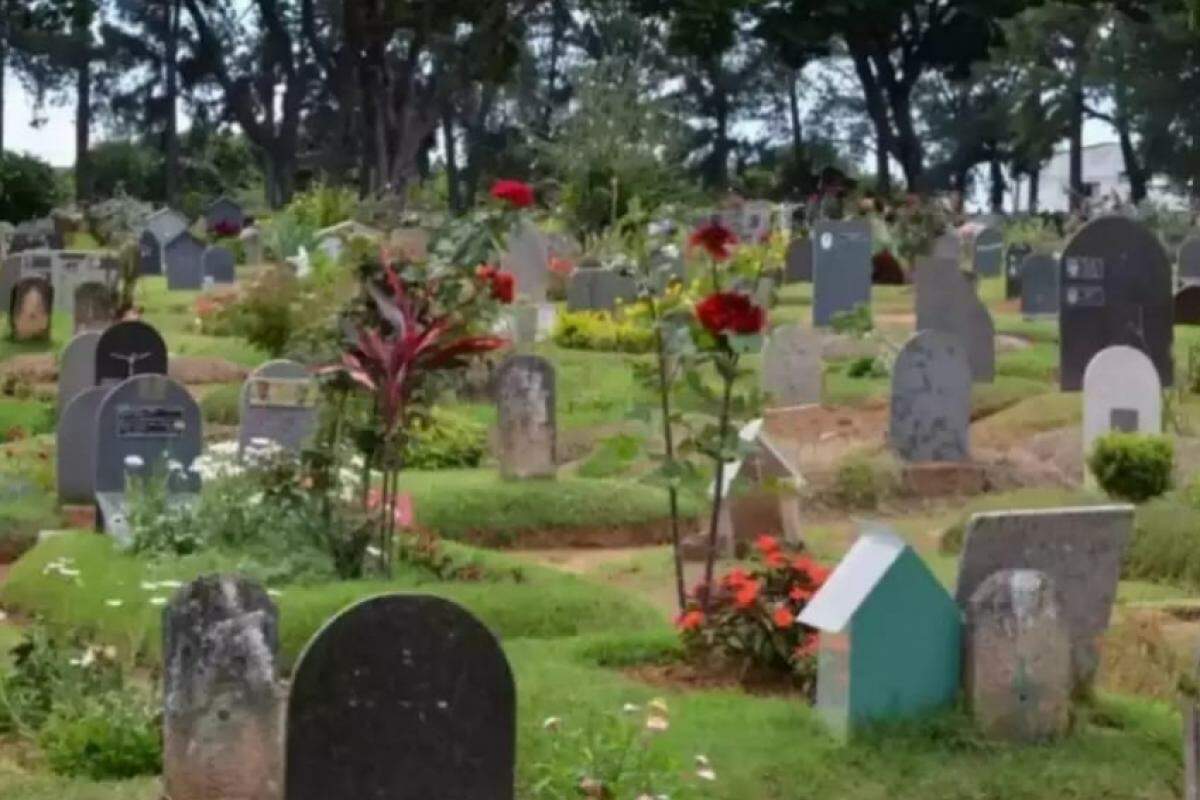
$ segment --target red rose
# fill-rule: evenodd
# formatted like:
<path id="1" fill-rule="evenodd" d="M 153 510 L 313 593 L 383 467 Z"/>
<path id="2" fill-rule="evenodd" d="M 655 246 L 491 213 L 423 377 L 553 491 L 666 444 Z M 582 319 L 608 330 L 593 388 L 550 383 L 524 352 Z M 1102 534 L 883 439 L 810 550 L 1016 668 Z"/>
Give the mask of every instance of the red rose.
<path id="1" fill-rule="evenodd" d="M 786 630 L 792 627 L 795 621 L 795 615 L 785 604 L 776 608 L 773 614 L 773 620 L 777 628 Z"/>
<path id="2" fill-rule="evenodd" d="M 502 179 L 495 182 L 492 187 L 490 193 L 493 198 L 506 202 L 516 208 L 525 208 L 533 205 L 535 201 L 534 192 L 531 186 L 523 182 L 515 180 Z"/>
<path id="3" fill-rule="evenodd" d="M 492 298 L 504 304 L 510 304 L 514 301 L 516 284 L 515 277 L 512 273 L 504 271 L 493 265 L 485 264 L 478 267 L 476 273 L 477 278 L 488 286 Z"/>
<path id="4" fill-rule="evenodd" d="M 731 254 L 730 248 L 737 243 L 738 239 L 734 232 L 714 219 L 696 228 L 689 238 L 689 246 L 693 248 L 699 247 L 704 249 L 715 261 L 723 261 L 728 259 Z"/>
<path id="5" fill-rule="evenodd" d="M 679 628 L 684 631 L 689 631 L 696 630 L 704 624 L 705 618 L 704 614 L 700 610 L 693 609 L 683 613 L 677 618 L 676 623 Z"/>
<path id="6" fill-rule="evenodd" d="M 729 332 L 745 335 L 761 333 L 766 323 L 766 315 L 764 309 L 756 305 L 749 296 L 735 292 L 717 292 L 700 301 L 695 308 L 700 323 L 714 336 Z"/>

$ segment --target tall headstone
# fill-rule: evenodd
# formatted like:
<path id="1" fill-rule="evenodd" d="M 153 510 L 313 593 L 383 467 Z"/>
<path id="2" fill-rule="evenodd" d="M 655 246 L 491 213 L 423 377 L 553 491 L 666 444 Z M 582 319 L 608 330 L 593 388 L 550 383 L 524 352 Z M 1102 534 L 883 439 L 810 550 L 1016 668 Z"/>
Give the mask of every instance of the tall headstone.
<path id="1" fill-rule="evenodd" d="M 1172 385 L 1174 376 L 1171 352 L 1173 340 L 1173 280 L 1171 262 L 1159 239 L 1145 225 L 1124 216 L 1108 216 L 1091 221 L 1076 234 L 1063 252 L 1061 267 L 1060 354 L 1060 383 L 1063 391 L 1078 391 L 1082 386 L 1084 369 L 1096 353 L 1111 345 L 1124 344 L 1143 350 L 1154 362 L 1164 386 Z"/>
<path id="2" fill-rule="evenodd" d="M 91 387 L 80 392 L 67 402 L 60 415 L 56 431 L 56 471 L 59 502 L 65 505 L 92 504 L 95 499 L 95 467 L 97 438 L 97 418 L 101 402 L 108 392 L 108 387 Z"/>
<path id="3" fill-rule="evenodd" d="M 97 331 L 84 331 L 75 335 L 64 348 L 59 357 L 57 389 L 57 407 L 60 413 L 73 398 L 85 390 L 96 385 L 95 371 L 96 367 L 95 357 L 101 333 Z"/>
<path id="4" fill-rule="evenodd" d="M 11 338 L 16 341 L 33 341 L 47 339 L 50 334 L 54 297 L 53 289 L 49 281 L 40 277 L 28 277 L 20 279 L 13 289 L 9 309 L 9 317 Z"/>
<path id="5" fill-rule="evenodd" d="M 1174 305 L 1175 324 L 1192 326 L 1200 325 L 1200 280 L 1196 283 L 1186 285 L 1175 292 Z"/>
<path id="6" fill-rule="evenodd" d="M 239 237 L 243 251 L 245 263 L 250 264 L 258 264 L 263 262 L 263 248 L 261 231 L 256 225 L 250 225 L 243 229 Z"/>
<path id="7" fill-rule="evenodd" d="M 988 226 L 978 231 L 974 238 L 973 245 L 973 264 L 975 273 L 981 277 L 994 277 L 1000 274 L 1003 261 L 1003 232 L 997 228 Z"/>
<path id="8" fill-rule="evenodd" d="M 145 230 L 140 234 L 138 242 L 139 274 L 145 276 L 162 275 L 162 244 L 152 230 Z"/>
<path id="9" fill-rule="evenodd" d="M 923 330 L 911 337 L 898 355 L 893 368 L 890 410 L 889 441 L 898 456 L 906 462 L 955 462 L 969 460 L 969 438 L 971 391 L 971 376 L 965 348 L 956 337 L 939 331 Z"/>
<path id="10" fill-rule="evenodd" d="M 1007 569 L 1032 569 L 1045 573 L 1058 588 L 1062 602 L 1061 609 L 1071 635 L 1073 682 L 1076 691 L 1088 692 L 1098 667 L 1098 643 L 1107 626 L 1116 595 L 1123 553 L 1132 532 L 1133 507 L 1124 505 L 981 513 L 974 515 L 968 523 L 955 597 L 963 608 L 986 579 L 996 572 Z"/>
<path id="11" fill-rule="evenodd" d="M 1022 276 L 1021 269 L 1023 260 L 1033 253 L 1033 248 L 1027 244 L 1020 243 L 1009 246 L 1005 252 L 1005 299 L 1015 299 L 1022 297 Z"/>
<path id="12" fill-rule="evenodd" d="M 474 616 L 447 600 L 425 595 L 397 594 L 366 599 L 338 615 L 317 634 L 300 657 L 291 686 L 287 718 L 285 799 L 290 800 L 330 800 L 334 798 L 387 798 L 405 800 L 513 800 L 516 726 L 515 687 L 509 665 L 495 637 Z"/>
<path id="13" fill-rule="evenodd" d="M 73 315 L 74 321 L 74 332 L 77 334 L 84 331 L 97 331 L 105 329 L 113 322 L 115 315 L 115 301 L 113 293 L 107 285 L 94 282 L 79 284 L 75 290 Z"/>
<path id="14" fill-rule="evenodd" d="M 803 237 L 796 237 L 790 242 L 786 254 L 785 279 L 786 283 L 811 283 L 813 279 L 813 248 L 810 239 Z"/>
<path id="15" fill-rule="evenodd" d="M 282 721 L 283 693 L 277 684 L 278 611 L 265 590 L 248 579 L 229 576 L 204 576 L 181 588 L 163 612 L 163 776 L 165 795 L 174 800 L 282 800 Z"/>
<path id="16" fill-rule="evenodd" d="M 502 258 L 502 267 L 513 274 L 516 280 L 516 290 L 518 295 L 536 303 L 545 302 L 549 280 L 549 247 L 545 236 L 530 220 L 522 219 L 516 225 L 507 238 L 507 249 Z"/>
<path id="17" fill-rule="evenodd" d="M 1089 453 L 1097 438 L 1114 431 L 1159 434 L 1162 430 L 1162 391 L 1157 371 L 1148 357 L 1138 349 L 1123 345 L 1107 347 L 1093 357 L 1085 372 L 1083 384 L 1083 443 L 1085 455 Z"/>
<path id="18" fill-rule="evenodd" d="M 818 222 L 814 229 L 812 238 L 813 250 L 813 323 L 815 327 L 827 327 L 838 313 L 852 311 L 859 305 L 869 306 L 871 301 L 872 249 L 871 229 L 868 222 L 860 220 Z"/>
<path id="19" fill-rule="evenodd" d="M 258 438 L 268 439 L 293 452 L 297 452 L 314 431 L 316 423 L 317 386 L 308 370 L 300 363 L 288 360 L 274 360 L 259 366 L 248 377 L 241 390 L 240 405 L 239 451 L 243 450 L 251 440 Z"/>
<path id="20" fill-rule="evenodd" d="M 1200 284 L 1200 236 L 1194 235 L 1186 239 L 1179 249 L 1178 253 L 1177 278 L 1179 287 L 1195 284 Z"/>
<path id="21" fill-rule="evenodd" d="M 205 245 L 189 232 L 185 231 L 165 245 L 163 251 L 164 270 L 167 278 L 167 287 L 169 291 L 190 290 L 198 290 L 203 288 L 204 269 L 203 260 Z"/>
<path id="22" fill-rule="evenodd" d="M 768 337 L 763 358 L 762 385 L 770 406 L 775 409 L 821 403 L 822 391 L 822 354 L 820 338 L 815 332 L 794 324 L 776 327 Z"/>
<path id="23" fill-rule="evenodd" d="M 223 246 L 217 245 L 211 245 L 203 251 L 202 260 L 204 279 L 219 284 L 232 284 L 235 280 L 235 259 L 233 253 Z"/>
<path id="24" fill-rule="evenodd" d="M 966 349 L 973 382 L 992 382 L 995 371 L 995 347 L 994 324 L 986 307 L 978 297 L 974 282 L 960 270 L 955 259 L 947 256 L 957 239 L 952 235 L 944 237 L 936 246 L 933 255 L 918 258 L 915 273 L 916 295 L 916 327 L 918 331 L 935 330 L 949 334 L 959 340 Z"/>
<path id="25" fill-rule="evenodd" d="M 147 323 L 137 320 L 129 320 L 112 325 L 104 331 L 96 347 L 95 380 L 97 385 L 113 385 L 137 374 L 167 374 L 168 357 L 165 343 L 157 331 Z"/>
<path id="26" fill-rule="evenodd" d="M 1059 314 L 1059 266 L 1058 259 L 1046 253 L 1035 252 L 1026 257 L 1021 264 L 1021 313 L 1026 318 L 1034 318 L 1042 316 L 1053 316 Z"/>
<path id="27" fill-rule="evenodd" d="M 556 426 L 556 395 L 554 366 L 548 361 L 538 356 L 518 355 L 509 358 L 500 366 L 495 380 L 498 414 L 499 456 L 501 476 L 511 479 L 555 476 Z"/>
<path id="28" fill-rule="evenodd" d="M 214 235 L 226 237 L 239 235 L 245 223 L 245 214 L 240 204 L 227 197 L 221 197 L 211 203 L 205 211 L 205 219 L 207 230 Z"/>
<path id="29" fill-rule="evenodd" d="M 580 268 L 573 273 L 567 284 L 567 307 L 569 311 L 588 310 L 598 310 L 611 311 L 620 303 L 627 304 L 637 300 L 637 285 L 633 278 L 610 269 L 598 268 Z"/>
<path id="30" fill-rule="evenodd" d="M 1070 632 L 1061 609 L 1061 603 L 1054 582 L 1044 573 L 1034 570 L 1002 570 L 989 576 L 972 595 L 965 608 L 966 668 L 966 694 L 976 724 L 989 736 L 1019 743 L 1032 743 L 1055 739 L 1065 734 L 1069 728 L 1072 685 Z"/>

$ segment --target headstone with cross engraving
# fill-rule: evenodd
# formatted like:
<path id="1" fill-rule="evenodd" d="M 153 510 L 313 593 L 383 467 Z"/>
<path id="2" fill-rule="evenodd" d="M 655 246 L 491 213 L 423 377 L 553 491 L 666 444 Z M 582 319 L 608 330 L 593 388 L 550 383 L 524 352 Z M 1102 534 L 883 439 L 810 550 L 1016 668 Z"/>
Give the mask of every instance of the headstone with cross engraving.
<path id="1" fill-rule="evenodd" d="M 104 331 L 97 345 L 96 354 L 95 381 L 99 385 L 112 385 L 138 374 L 167 374 L 168 359 L 166 345 L 159 333 L 150 325 L 139 320 L 128 320 L 112 325 Z"/>

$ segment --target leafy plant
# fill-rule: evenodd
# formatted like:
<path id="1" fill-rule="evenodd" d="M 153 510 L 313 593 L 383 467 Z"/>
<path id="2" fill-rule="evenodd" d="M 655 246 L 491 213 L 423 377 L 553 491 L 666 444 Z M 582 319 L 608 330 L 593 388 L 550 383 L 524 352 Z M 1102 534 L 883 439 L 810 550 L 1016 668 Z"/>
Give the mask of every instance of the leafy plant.
<path id="1" fill-rule="evenodd" d="M 879 482 L 874 468 L 870 461 L 861 457 L 851 457 L 840 462 L 835 472 L 831 492 L 832 496 L 842 507 L 858 509 L 873 509 L 877 507 L 880 495 Z"/>
<path id="2" fill-rule="evenodd" d="M 483 426 L 438 408 L 433 408 L 428 417 L 414 419 L 405 447 L 404 462 L 408 468 L 422 470 L 469 468 L 478 467 L 487 450 L 487 432 Z"/>
<path id="3" fill-rule="evenodd" d="M 1174 453 L 1172 442 L 1167 437 L 1132 433 L 1113 432 L 1097 439 L 1087 460 L 1088 466 L 1100 486 L 1110 496 L 1136 503 L 1141 503 L 1165 493 L 1171 488 Z"/>
<path id="4" fill-rule="evenodd" d="M 0 152 L 0 220 L 19 222 L 47 215 L 58 200 L 57 183 L 53 169 L 48 163 L 29 155 L 21 155 L 11 152 Z"/>
<path id="5" fill-rule="evenodd" d="M 563 348 L 606 352 L 645 353 L 653 351 L 655 344 L 653 332 L 630 317 L 618 318 L 605 311 L 579 311 L 559 313 L 552 335 L 554 343 Z"/>
<path id="6" fill-rule="evenodd" d="M 879 359 L 872 356 L 863 356 L 854 359 L 846 366 L 846 376 L 855 379 L 877 379 L 887 377 L 889 373 L 887 367 Z"/>
<path id="7" fill-rule="evenodd" d="M 47 720 L 37 740 L 49 766 L 55 773 L 71 777 L 83 777 L 95 780 L 111 780 L 159 774 L 162 768 L 162 744 L 159 721 L 152 707 L 132 694 L 112 693 L 102 698 L 88 700 L 81 709 L 57 711 Z"/>

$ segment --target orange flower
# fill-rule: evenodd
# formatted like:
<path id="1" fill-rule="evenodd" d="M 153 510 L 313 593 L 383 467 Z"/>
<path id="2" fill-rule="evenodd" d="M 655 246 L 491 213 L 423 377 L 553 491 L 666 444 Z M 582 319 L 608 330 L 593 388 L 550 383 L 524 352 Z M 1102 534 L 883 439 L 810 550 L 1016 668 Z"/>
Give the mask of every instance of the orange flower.
<path id="1" fill-rule="evenodd" d="M 756 538 L 755 546 L 763 555 L 778 552 L 780 548 L 778 540 L 773 536 L 762 534 Z"/>
<path id="2" fill-rule="evenodd" d="M 750 608 L 755 604 L 759 595 L 760 588 L 758 582 L 751 580 L 746 580 L 737 591 L 735 595 L 734 602 L 736 607 L 743 610 Z"/>
<path id="3" fill-rule="evenodd" d="M 806 602 L 811 599 L 814 593 L 811 589 L 804 588 L 798 585 L 793 585 L 790 590 L 788 595 L 791 600 L 797 602 Z"/>
<path id="4" fill-rule="evenodd" d="M 827 580 L 830 572 L 828 568 L 822 566 L 807 556 L 800 556 L 793 561 L 792 566 L 793 570 L 803 574 L 818 588 Z"/>
<path id="5" fill-rule="evenodd" d="M 780 568 L 786 566 L 788 562 L 787 558 L 782 552 L 776 551 L 772 551 L 765 554 L 764 560 L 767 566 L 774 569 Z"/>
<path id="6" fill-rule="evenodd" d="M 795 658 L 808 658 L 816 655 L 818 648 L 818 638 L 816 634 L 809 634 L 802 643 L 796 646 L 793 654 Z"/>
<path id="7" fill-rule="evenodd" d="M 792 627 L 795 621 L 793 612 L 785 605 L 779 605 L 773 613 L 773 621 L 778 628 L 786 630 Z"/>
<path id="8" fill-rule="evenodd" d="M 566 277 L 570 276 L 574 270 L 574 264 L 568 259 L 557 256 L 551 256 L 549 260 L 549 270 L 554 273 L 561 276 Z"/>
<path id="9" fill-rule="evenodd" d="M 683 613 L 677 618 L 676 623 L 679 628 L 684 631 L 690 631 L 695 630 L 702 626 L 705 620 L 705 615 L 699 610 L 693 609 Z"/>
<path id="10" fill-rule="evenodd" d="M 749 577 L 743 569 L 739 568 L 735 568 L 721 578 L 721 583 L 724 588 L 733 589 L 739 589 L 749 581 Z"/>

